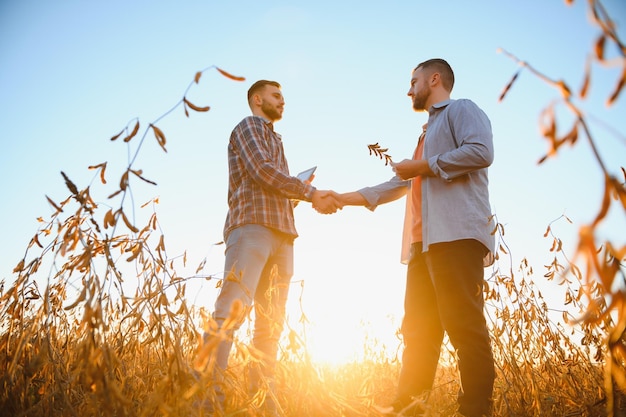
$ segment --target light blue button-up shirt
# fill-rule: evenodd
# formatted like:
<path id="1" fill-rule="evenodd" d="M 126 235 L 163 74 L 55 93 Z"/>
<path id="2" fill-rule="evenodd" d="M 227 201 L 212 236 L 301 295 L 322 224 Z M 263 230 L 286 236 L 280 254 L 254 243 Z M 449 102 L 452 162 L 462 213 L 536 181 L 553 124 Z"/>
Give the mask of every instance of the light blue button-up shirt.
<path id="1" fill-rule="evenodd" d="M 427 160 L 430 168 L 435 175 L 422 177 L 422 216 L 423 248 L 425 252 L 431 244 L 467 239 L 475 239 L 482 243 L 492 255 L 495 251 L 494 222 L 489 201 L 488 180 L 488 169 L 494 158 L 493 138 L 490 121 L 484 112 L 473 101 L 466 99 L 443 101 L 432 106 L 429 111 L 428 126 L 424 140 L 423 158 Z M 367 201 L 369 210 L 374 210 L 377 205 L 395 200 L 407 194 L 411 180 L 403 181 L 396 177 L 384 183 L 359 190 Z M 407 263 L 410 243 L 410 227 L 412 223 L 409 192 L 404 226 L 402 263 Z"/>

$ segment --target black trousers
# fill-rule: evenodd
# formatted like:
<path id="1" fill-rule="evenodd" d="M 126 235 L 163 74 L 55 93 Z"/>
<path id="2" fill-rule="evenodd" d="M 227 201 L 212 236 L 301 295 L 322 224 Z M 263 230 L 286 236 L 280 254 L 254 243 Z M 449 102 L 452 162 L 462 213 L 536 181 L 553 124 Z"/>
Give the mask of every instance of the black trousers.
<path id="1" fill-rule="evenodd" d="M 493 385 L 495 377 L 494 364 L 489 335 L 483 311 L 484 301 L 482 292 L 484 276 L 483 258 L 487 250 L 480 242 L 470 239 L 430 245 L 427 253 L 422 253 L 422 243 L 413 244 L 410 261 L 408 266 L 405 299 L 405 313 L 402 324 L 404 347 L 398 391 L 399 398 L 408 398 L 419 395 L 432 388 L 445 331 L 458 354 L 462 391 L 459 396 L 459 412 L 469 417 L 489 416 L 491 412 Z"/>

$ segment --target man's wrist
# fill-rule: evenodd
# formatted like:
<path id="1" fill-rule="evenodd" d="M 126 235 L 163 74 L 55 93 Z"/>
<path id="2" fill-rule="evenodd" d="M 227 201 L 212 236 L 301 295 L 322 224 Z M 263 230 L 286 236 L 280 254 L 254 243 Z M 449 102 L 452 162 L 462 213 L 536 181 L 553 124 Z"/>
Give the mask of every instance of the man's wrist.
<path id="1" fill-rule="evenodd" d="M 316 190 L 316 188 L 310 185 L 307 185 L 309 186 L 305 189 L 305 193 L 304 195 L 306 200 L 308 201 L 312 201 L 313 195 Z"/>

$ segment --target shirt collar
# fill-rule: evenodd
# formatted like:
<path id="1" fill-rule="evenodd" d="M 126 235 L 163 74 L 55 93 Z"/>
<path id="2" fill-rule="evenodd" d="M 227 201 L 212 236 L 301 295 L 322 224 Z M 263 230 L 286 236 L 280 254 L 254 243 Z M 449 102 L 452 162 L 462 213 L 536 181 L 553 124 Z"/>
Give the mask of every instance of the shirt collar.
<path id="1" fill-rule="evenodd" d="M 273 124 L 271 121 L 264 117 L 259 115 L 254 115 L 252 116 L 260 119 L 273 131 L 274 131 Z"/>
<path id="2" fill-rule="evenodd" d="M 451 99 L 446 99 L 446 100 L 436 103 L 432 105 L 430 111 L 429 109 L 429 113 L 440 110 L 444 108 L 450 104 L 453 100 Z"/>

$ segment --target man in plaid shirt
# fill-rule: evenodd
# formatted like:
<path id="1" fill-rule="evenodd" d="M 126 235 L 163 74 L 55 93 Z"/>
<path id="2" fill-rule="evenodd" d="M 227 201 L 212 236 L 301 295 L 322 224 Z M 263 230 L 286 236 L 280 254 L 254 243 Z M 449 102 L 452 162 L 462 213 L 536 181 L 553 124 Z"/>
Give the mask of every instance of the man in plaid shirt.
<path id="1" fill-rule="evenodd" d="M 309 183 L 290 175 L 280 134 L 274 131 L 273 123 L 281 119 L 285 103 L 280 84 L 274 81 L 259 80 L 248 89 L 248 102 L 253 114 L 243 119 L 232 131 L 228 147 L 229 178 L 228 197 L 229 208 L 224 229 L 224 237 L 226 245 L 225 274 L 221 289 L 216 301 L 213 316 L 218 328 L 225 330 L 228 337 L 218 344 L 216 358 L 216 378 L 227 368 L 233 332 L 239 328 L 253 305 L 255 314 L 253 345 L 260 358 L 259 369 L 252 369 L 252 393 L 261 388 L 271 387 L 279 340 L 282 330 L 289 285 L 293 272 L 293 242 L 297 235 L 293 213 L 294 201 L 311 201 L 314 208 L 323 213 L 333 213 L 339 207 L 328 191 L 319 191 Z M 276 406 L 270 394 L 264 402 L 267 415 L 276 415 Z M 218 383 L 216 387 L 219 406 L 223 407 L 224 396 Z M 205 333 L 205 339 L 210 339 L 210 335 Z"/>

